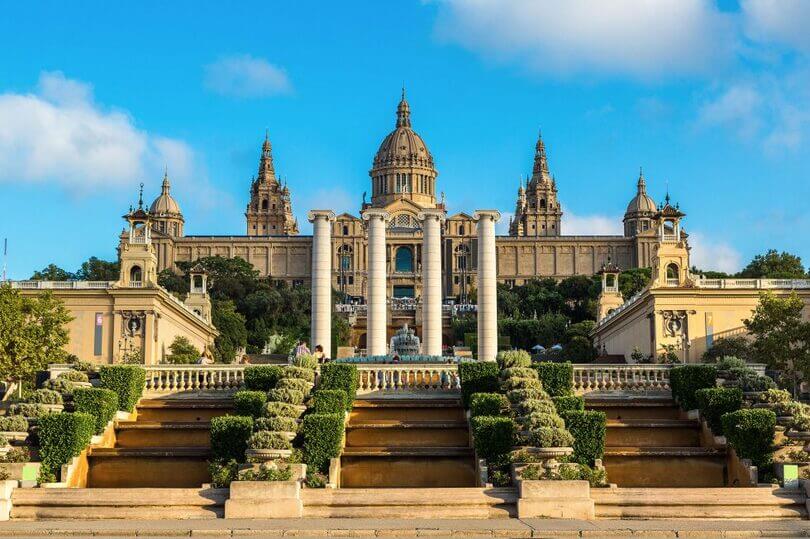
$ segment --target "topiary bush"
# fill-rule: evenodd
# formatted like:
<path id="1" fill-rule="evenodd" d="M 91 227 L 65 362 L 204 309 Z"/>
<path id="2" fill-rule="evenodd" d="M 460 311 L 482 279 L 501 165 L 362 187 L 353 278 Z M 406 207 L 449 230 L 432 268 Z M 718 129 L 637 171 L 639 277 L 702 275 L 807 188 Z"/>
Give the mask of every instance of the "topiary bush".
<path id="1" fill-rule="evenodd" d="M 278 432 L 274 432 L 264 430 L 253 433 L 247 441 L 247 447 L 250 449 L 265 449 L 288 450 L 292 450 L 292 444 L 288 439 Z"/>
<path id="2" fill-rule="evenodd" d="M 560 416 L 555 413 L 534 412 L 527 415 L 521 416 L 517 418 L 517 421 L 524 430 L 531 430 L 542 427 L 565 428 L 565 422 Z"/>
<path id="3" fill-rule="evenodd" d="M 303 441 L 302 447 L 304 462 L 313 469 L 324 473 L 328 471 L 330 459 L 340 455 L 344 430 L 344 414 L 311 414 L 304 417 L 301 427 L 301 433 Z"/>
<path id="4" fill-rule="evenodd" d="M 584 410 L 584 398 L 580 396 L 568 395 L 570 396 L 563 396 L 553 397 L 552 400 L 559 415 L 561 415 L 569 411 L 579 411 Z"/>
<path id="5" fill-rule="evenodd" d="M 574 450 L 573 461 L 593 467 L 595 459 L 601 459 L 604 454 L 606 434 L 606 413 L 599 411 L 572 410 L 564 413 L 565 426 L 574 439 L 573 446 Z"/>
<path id="6" fill-rule="evenodd" d="M 564 428 L 550 427 L 540 427 L 529 431 L 527 441 L 529 445 L 543 448 L 552 447 L 568 447 L 573 446 L 575 440 L 568 430 Z"/>
<path id="7" fill-rule="evenodd" d="M 296 378 L 282 378 L 277 384 L 276 389 L 290 389 L 302 392 L 305 396 L 308 395 L 313 386 L 313 384 L 302 379 Z"/>
<path id="8" fill-rule="evenodd" d="M 343 390 L 346 394 L 347 398 L 346 405 L 346 410 L 351 410 L 356 394 L 359 381 L 359 377 L 356 365 L 348 364 L 329 363 L 322 366 L 318 389 Z"/>
<path id="9" fill-rule="evenodd" d="M 741 409 L 743 404 L 743 391 L 739 388 L 705 388 L 695 391 L 695 398 L 699 409 L 713 433 L 720 435 L 723 431 L 722 416 L 728 413 Z"/>
<path id="10" fill-rule="evenodd" d="M 233 460 L 244 463 L 245 457 L 244 453 L 247 448 L 247 441 L 253 433 L 253 419 L 248 416 L 238 416 L 226 415 L 217 417 L 211 418 L 210 437 L 212 459 L 216 462 L 224 463 Z"/>
<path id="11" fill-rule="evenodd" d="M 293 405 L 280 402 L 268 402 L 264 408 L 264 417 L 283 417 L 298 418 L 303 414 L 303 410 Z"/>
<path id="12" fill-rule="evenodd" d="M 89 378 L 86 373 L 75 370 L 69 370 L 58 375 L 58 379 L 63 379 L 72 382 L 81 382 L 85 383 L 89 382 Z"/>
<path id="13" fill-rule="evenodd" d="M 101 387 L 107 389 L 114 391 L 118 396 L 118 405 L 120 410 L 128 412 L 132 412 L 139 399 L 141 398 L 145 384 L 145 370 L 141 367 L 134 365 L 114 365 L 110 366 L 102 366 L 99 373 L 100 377 Z"/>
<path id="14" fill-rule="evenodd" d="M 59 378 L 46 380 L 42 385 L 43 389 L 53 390 L 58 392 L 64 397 L 68 397 L 72 396 L 73 391 L 76 386 L 70 381 Z"/>
<path id="15" fill-rule="evenodd" d="M 498 375 L 499 373 L 498 365 L 494 362 L 480 362 L 471 361 L 459 363 L 458 369 L 461 386 L 461 397 L 465 408 L 469 408 L 469 401 L 472 394 L 477 393 L 495 393 L 500 391 Z"/>
<path id="16" fill-rule="evenodd" d="M 518 404 L 526 400 L 546 400 L 551 397 L 542 389 L 516 389 L 505 392 L 507 399 L 513 404 Z"/>
<path id="17" fill-rule="evenodd" d="M 10 415 L 21 415 L 27 418 L 38 419 L 46 416 L 52 413 L 48 408 L 41 404 L 37 403 L 16 403 L 10 405 L 7 413 Z"/>
<path id="18" fill-rule="evenodd" d="M 305 396 L 303 392 L 291 389 L 283 389 L 275 388 L 277 389 L 272 389 L 267 392 L 267 401 L 272 402 L 279 402 L 294 405 L 300 405 L 303 403 Z"/>
<path id="19" fill-rule="evenodd" d="M 312 402 L 310 408 L 312 413 L 317 414 L 344 414 L 347 407 L 346 400 L 347 400 L 346 393 L 342 390 L 333 390 L 319 389 L 313 393 Z"/>
<path id="20" fill-rule="evenodd" d="M 40 419 L 38 424 L 39 452 L 43 468 L 58 479 L 61 470 L 61 466 L 69 462 L 74 456 L 78 456 L 89 444 L 94 432 L 94 418 L 89 414 L 78 412 L 76 413 L 61 413 L 51 414 Z"/>
<path id="21" fill-rule="evenodd" d="M 509 378 L 531 378 L 538 379 L 537 371 L 529 367 L 510 367 L 512 368 L 507 368 L 500 371 L 499 377 L 501 380 L 505 380 Z"/>
<path id="22" fill-rule="evenodd" d="M 274 417 L 260 417 L 254 421 L 254 431 L 298 432 L 299 428 L 299 424 L 296 419 L 285 417 L 278 416 Z"/>
<path id="23" fill-rule="evenodd" d="M 75 411 L 90 414 L 94 419 L 94 433 L 99 434 L 103 432 L 109 422 L 114 418 L 118 408 L 118 395 L 111 390 L 102 388 L 78 388 L 74 391 L 73 400 Z"/>
<path id="24" fill-rule="evenodd" d="M 244 384 L 246 389 L 256 391 L 268 391 L 275 388 L 276 384 L 281 377 L 283 369 L 282 367 L 273 365 L 258 365 L 256 366 L 249 366 L 244 369 Z"/>
<path id="25" fill-rule="evenodd" d="M 264 407 L 267 401 L 267 394 L 261 391 L 245 390 L 240 390 L 233 395 L 234 413 L 240 416 L 249 416 L 255 419 L 263 415 L 264 411 Z"/>
<path id="26" fill-rule="evenodd" d="M 513 420 L 506 417 L 484 416 L 478 416 L 471 419 L 470 423 L 477 456 L 493 462 L 504 458 L 511 450 L 515 440 L 515 424 Z"/>
<path id="27" fill-rule="evenodd" d="M 531 357 L 529 353 L 523 350 L 511 350 L 507 351 L 503 351 L 498 353 L 496 358 L 497 364 L 500 369 L 519 368 L 527 368 L 531 366 Z"/>
<path id="28" fill-rule="evenodd" d="M 31 394 L 26 400 L 29 403 L 54 405 L 63 404 L 62 394 L 57 391 L 48 389 L 38 389 Z"/>
<path id="29" fill-rule="evenodd" d="M 755 466 L 763 466 L 771 463 L 776 422 L 776 416 L 773 411 L 765 409 L 742 409 L 722 415 L 723 432 L 729 444 L 733 447 L 740 458 L 750 459 Z"/>
<path id="30" fill-rule="evenodd" d="M 497 393 L 474 393 L 470 399 L 470 413 L 471 417 L 484 416 L 509 416 L 510 404 L 508 400 L 504 395 Z"/>
<path id="31" fill-rule="evenodd" d="M 295 357 L 292 361 L 292 366 L 299 367 L 311 370 L 317 369 L 318 365 L 318 361 L 316 357 L 312 355 L 300 355 L 302 356 Z"/>
<path id="32" fill-rule="evenodd" d="M 501 390 L 505 392 L 520 389 L 532 389 L 536 390 L 543 389 L 543 387 L 537 378 L 528 378 L 510 377 L 501 382 Z"/>
<path id="33" fill-rule="evenodd" d="M 313 383 L 315 379 L 315 370 L 301 367 L 289 366 L 281 370 L 281 380 L 288 379 L 296 379 L 305 381 L 311 383 Z"/>
<path id="34" fill-rule="evenodd" d="M 672 391 L 672 395 L 676 399 L 683 410 L 689 410 L 696 409 L 698 405 L 695 396 L 695 392 L 700 389 L 716 387 L 717 370 L 714 365 L 682 365 L 684 366 L 673 367 L 670 372 L 670 384 Z"/>
<path id="35" fill-rule="evenodd" d="M 529 399 L 512 406 L 518 416 L 528 415 L 534 413 L 557 414 L 556 408 L 551 400 L 547 399 Z"/>
<path id="36" fill-rule="evenodd" d="M 572 395 L 573 391 L 573 367 L 571 363 L 540 362 L 534 365 L 544 389 L 552 397 Z"/>
<path id="37" fill-rule="evenodd" d="M 8 415 L 4 416 L 0 416 L 0 432 L 24 432 L 28 431 L 29 425 L 27 419 L 21 415 Z"/>

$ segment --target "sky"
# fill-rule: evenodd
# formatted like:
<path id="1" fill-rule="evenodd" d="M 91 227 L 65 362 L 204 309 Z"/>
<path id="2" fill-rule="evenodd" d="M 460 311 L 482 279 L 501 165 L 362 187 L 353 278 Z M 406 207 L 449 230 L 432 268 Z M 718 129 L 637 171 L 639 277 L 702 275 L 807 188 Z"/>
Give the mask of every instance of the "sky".
<path id="1" fill-rule="evenodd" d="M 303 234 L 311 231 L 306 211 L 325 208 L 357 214 L 364 191 L 371 192 L 368 171 L 380 142 L 392 128 L 402 85 L 406 86 L 414 129 L 424 138 L 439 170 L 437 190 L 445 192 L 451 213 L 493 207 L 504 213 L 499 232 L 505 233 L 521 177 L 530 174 L 537 133 L 541 129 L 563 208 L 562 234 L 621 234 L 621 218 L 636 188 L 639 167 L 643 167 L 649 193 L 660 203 L 667 191 L 685 213 L 695 266 L 733 272 L 767 249 L 789 250 L 810 264 L 810 213 L 805 211 L 810 192 L 810 2 L 801 0 L 567 0 L 468 0 L 195 2 L 176 0 L 172 2 L 4 2 L 0 30 L 0 238 L 8 238 L 8 277 L 19 280 L 52 262 L 72 271 L 91 255 L 114 260 L 123 215 L 137 199 L 141 181 L 147 205 L 158 194 L 165 166 L 186 221 L 186 234 L 245 234 L 244 211 L 266 129 L 272 142 L 276 171 L 287 181 Z"/>

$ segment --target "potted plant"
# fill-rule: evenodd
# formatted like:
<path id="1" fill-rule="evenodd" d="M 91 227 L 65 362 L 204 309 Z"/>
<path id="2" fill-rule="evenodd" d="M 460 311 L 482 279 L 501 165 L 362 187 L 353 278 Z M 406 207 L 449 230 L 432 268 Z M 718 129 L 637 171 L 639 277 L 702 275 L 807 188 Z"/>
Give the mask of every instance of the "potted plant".
<path id="1" fill-rule="evenodd" d="M 51 412 L 60 412 L 64 409 L 63 398 L 61 394 L 57 391 L 48 389 L 38 389 L 27 398 L 27 402 L 40 405 Z"/>
<path id="2" fill-rule="evenodd" d="M 267 431 L 260 431 L 253 434 L 248 441 L 248 448 L 246 451 L 246 456 L 249 460 L 256 461 L 267 461 L 275 459 L 286 458 L 290 457 L 292 453 L 292 444 L 282 433 Z"/>
<path id="3" fill-rule="evenodd" d="M 0 436 L 2 436 L 9 441 L 25 441 L 28 437 L 28 432 L 29 424 L 25 417 L 21 415 L 8 415 L 0 417 Z"/>

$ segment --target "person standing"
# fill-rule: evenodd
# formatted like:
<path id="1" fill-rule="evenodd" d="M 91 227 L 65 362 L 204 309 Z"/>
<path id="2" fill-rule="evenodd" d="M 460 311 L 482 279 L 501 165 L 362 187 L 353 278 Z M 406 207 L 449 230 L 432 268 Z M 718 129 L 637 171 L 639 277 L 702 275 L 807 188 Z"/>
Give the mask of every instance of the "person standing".
<path id="1" fill-rule="evenodd" d="M 319 364 L 324 364 L 327 360 L 322 345 L 321 346 L 320 344 L 315 346 L 315 350 L 313 354 L 314 356 L 317 360 Z"/>
<path id="2" fill-rule="evenodd" d="M 298 345 L 295 349 L 294 356 L 298 358 L 304 355 L 308 355 L 311 353 L 307 345 L 305 340 L 301 339 L 298 344 Z"/>

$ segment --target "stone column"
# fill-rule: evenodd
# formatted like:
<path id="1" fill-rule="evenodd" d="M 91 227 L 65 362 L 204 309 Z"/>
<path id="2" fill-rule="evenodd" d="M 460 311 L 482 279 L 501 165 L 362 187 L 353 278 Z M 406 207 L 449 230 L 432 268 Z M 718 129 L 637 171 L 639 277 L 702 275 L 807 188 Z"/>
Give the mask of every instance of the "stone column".
<path id="1" fill-rule="evenodd" d="M 313 351 L 318 344 L 322 346 L 326 357 L 332 357 L 331 344 L 332 286 L 331 280 L 332 274 L 332 258 L 331 227 L 335 217 L 333 212 L 326 210 L 311 210 L 308 215 L 308 219 L 313 225 L 311 272 L 311 338 L 310 346 Z"/>
<path id="2" fill-rule="evenodd" d="M 435 209 L 426 209 L 419 213 L 419 218 L 422 222 L 423 239 L 422 250 L 422 348 L 424 354 L 429 355 L 440 356 L 442 352 L 442 296 L 441 253 L 441 225 L 445 218 L 443 210 Z"/>
<path id="3" fill-rule="evenodd" d="M 496 360 L 498 335 L 497 318 L 497 275 L 495 233 L 495 224 L 500 218 L 500 213 L 495 210 L 479 210 L 474 213 L 474 219 L 477 223 L 478 251 L 477 329 L 478 341 L 478 361 L 492 361 Z"/>
<path id="4" fill-rule="evenodd" d="M 385 210 L 371 208 L 364 211 L 362 215 L 363 219 L 368 221 L 367 229 L 368 243 L 367 266 L 368 279 L 367 308 L 367 352 L 368 356 L 377 355 L 385 355 L 387 351 L 387 296 L 386 273 L 386 225 L 389 219 L 389 215 Z"/>

